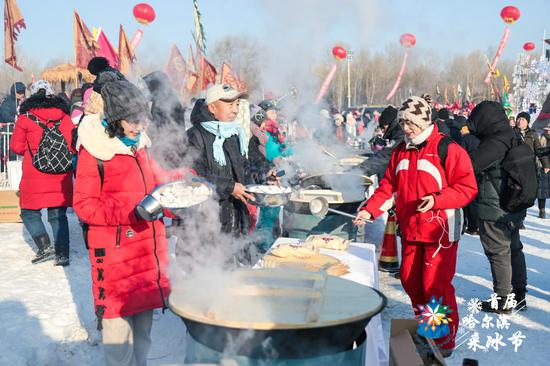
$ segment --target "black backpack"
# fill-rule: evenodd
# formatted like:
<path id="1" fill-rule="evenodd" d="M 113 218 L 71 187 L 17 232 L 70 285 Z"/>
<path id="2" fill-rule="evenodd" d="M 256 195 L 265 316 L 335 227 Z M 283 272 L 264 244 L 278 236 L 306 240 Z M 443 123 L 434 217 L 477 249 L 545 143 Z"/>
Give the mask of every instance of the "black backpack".
<path id="1" fill-rule="evenodd" d="M 534 151 L 529 145 L 521 141 L 514 139 L 510 148 L 502 161 L 501 165 L 506 173 L 506 177 L 503 191 L 500 198 L 500 204 L 503 209 L 509 212 L 514 212 L 532 207 L 537 197 L 538 184 L 537 171 Z"/>
<path id="2" fill-rule="evenodd" d="M 72 169 L 72 160 L 73 154 L 70 150 L 67 142 L 59 129 L 61 119 L 54 121 L 54 125 L 50 128 L 45 124 L 40 121 L 37 117 L 27 112 L 26 116 L 42 127 L 43 131 L 36 154 L 33 155 L 32 151 L 28 143 L 27 143 L 32 160 L 32 165 L 38 170 L 44 173 L 55 174 L 65 173 Z"/>

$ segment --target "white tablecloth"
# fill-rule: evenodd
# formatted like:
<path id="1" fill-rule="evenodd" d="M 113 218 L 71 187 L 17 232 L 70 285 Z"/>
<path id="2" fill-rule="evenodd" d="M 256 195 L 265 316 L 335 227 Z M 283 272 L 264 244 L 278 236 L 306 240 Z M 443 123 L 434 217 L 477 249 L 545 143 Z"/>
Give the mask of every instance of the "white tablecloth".
<path id="1" fill-rule="evenodd" d="M 377 262 L 374 245 L 365 243 L 352 243 L 347 251 L 321 250 L 322 254 L 327 254 L 337 258 L 350 267 L 350 273 L 341 277 L 349 280 L 378 289 L 379 282 L 378 273 Z M 385 340 L 380 315 L 376 315 L 370 321 L 366 329 L 367 333 L 367 341 L 365 365 L 369 366 L 374 365 L 387 366 L 389 361 L 388 346 Z M 278 238 L 273 246 L 280 244 L 298 243 L 299 239 L 289 238 Z"/>
<path id="2" fill-rule="evenodd" d="M 22 176 L 22 160 L 19 160 L 15 161 L 8 161 L 7 163 L 8 179 L 10 189 L 15 190 L 19 190 L 19 187 Z"/>

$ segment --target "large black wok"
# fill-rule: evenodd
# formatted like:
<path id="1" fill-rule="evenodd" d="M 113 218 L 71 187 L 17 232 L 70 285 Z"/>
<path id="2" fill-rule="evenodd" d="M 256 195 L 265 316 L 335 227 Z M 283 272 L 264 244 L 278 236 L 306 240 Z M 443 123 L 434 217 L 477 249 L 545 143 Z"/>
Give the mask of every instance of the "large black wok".
<path id="1" fill-rule="evenodd" d="M 189 284 L 173 291 L 169 300 L 171 310 L 182 318 L 191 336 L 198 342 L 214 350 L 228 354 L 248 356 L 254 358 L 303 358 L 337 353 L 352 349 L 354 342 L 359 343 L 364 337 L 364 331 L 371 318 L 382 311 L 386 304 L 386 297 L 376 290 L 345 279 L 327 276 L 327 284 L 322 292 L 325 300 L 319 311 L 322 315 L 314 321 L 302 320 L 301 307 L 287 306 L 289 302 L 297 301 L 295 296 L 274 298 L 267 296 L 266 301 L 268 309 L 256 320 L 255 316 L 229 315 L 225 318 L 217 316 L 209 317 L 205 311 L 210 306 L 201 304 L 202 301 L 215 301 L 223 295 L 204 295 L 209 289 L 205 288 L 200 293 L 190 289 Z M 304 291 L 304 288 L 288 287 L 293 271 L 286 270 L 247 270 L 247 276 L 251 273 L 260 273 L 264 285 L 268 286 L 268 291 L 273 291 L 273 279 L 269 273 L 284 273 L 284 287 Z M 252 298 L 244 297 L 243 308 L 250 302 L 258 301 L 257 297 Z M 225 302 L 217 308 L 236 306 Z M 282 321 L 288 313 L 290 320 Z M 288 309 L 295 309 L 295 312 L 287 313 Z M 312 273 L 303 276 L 320 276 Z M 257 312 L 245 310 L 247 314 Z M 275 286 L 275 292 L 281 290 Z"/>
<path id="2" fill-rule="evenodd" d="M 353 343 L 361 344 L 364 340 L 366 327 L 371 318 L 359 320 L 351 323 L 328 327 L 303 329 L 270 330 L 268 331 L 232 328 L 201 323 L 181 317 L 193 339 L 202 344 L 219 352 L 230 350 L 231 354 L 246 356 L 253 358 L 303 358 L 333 354 L 353 349 Z M 238 345 L 235 349 L 230 348 L 232 343 Z M 384 304 L 379 311 L 387 304 L 384 300 Z"/>
<path id="3" fill-rule="evenodd" d="M 343 196 L 343 202 L 339 203 L 329 203 L 330 208 L 349 213 L 356 213 L 360 205 L 365 199 L 365 192 L 373 182 L 367 177 L 362 175 L 350 173 L 329 173 L 327 174 L 313 175 L 302 178 L 299 183 L 300 189 L 330 189 L 336 191 L 342 192 Z M 310 214 L 309 206 L 309 202 L 294 200 L 291 198 L 285 206 L 285 210 L 300 214 Z M 327 214 L 332 216 L 332 213 Z"/>

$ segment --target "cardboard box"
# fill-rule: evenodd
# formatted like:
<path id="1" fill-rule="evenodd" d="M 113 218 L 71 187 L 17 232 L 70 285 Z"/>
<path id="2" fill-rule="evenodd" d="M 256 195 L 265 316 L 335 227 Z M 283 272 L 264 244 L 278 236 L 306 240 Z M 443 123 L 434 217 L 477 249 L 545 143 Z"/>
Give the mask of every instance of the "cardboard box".
<path id="1" fill-rule="evenodd" d="M 417 334 L 418 321 L 415 319 L 391 319 L 390 346 L 390 355 L 389 366 L 419 366 L 428 365 L 447 366 L 442 355 L 432 339 L 427 339 Z"/>
<path id="2" fill-rule="evenodd" d="M 17 223 L 22 222 L 20 215 L 20 211 L 18 191 L 16 190 L 0 190 L 0 223 Z"/>

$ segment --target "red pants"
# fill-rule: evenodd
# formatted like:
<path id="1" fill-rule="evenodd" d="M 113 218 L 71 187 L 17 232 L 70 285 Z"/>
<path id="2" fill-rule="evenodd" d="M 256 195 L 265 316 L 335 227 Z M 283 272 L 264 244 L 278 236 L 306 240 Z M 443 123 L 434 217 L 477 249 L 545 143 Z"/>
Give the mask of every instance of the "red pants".
<path id="1" fill-rule="evenodd" d="M 402 241 L 402 261 L 400 269 L 400 276 L 403 287 L 410 298 L 416 315 L 418 314 L 417 305 L 426 305 L 434 295 L 437 299 L 443 298 L 442 304 L 449 306 L 453 313 L 447 315 L 452 320 L 449 324 L 451 331 L 446 337 L 435 339 L 436 343 L 442 348 L 454 348 L 456 332 L 459 324 L 459 317 L 454 288 L 451 282 L 456 270 L 456 261 L 458 242 L 453 242 L 449 249 L 441 248 L 433 259 L 432 256 L 438 248 L 438 244 Z M 442 243 L 444 247 L 449 247 L 450 243 Z"/>

